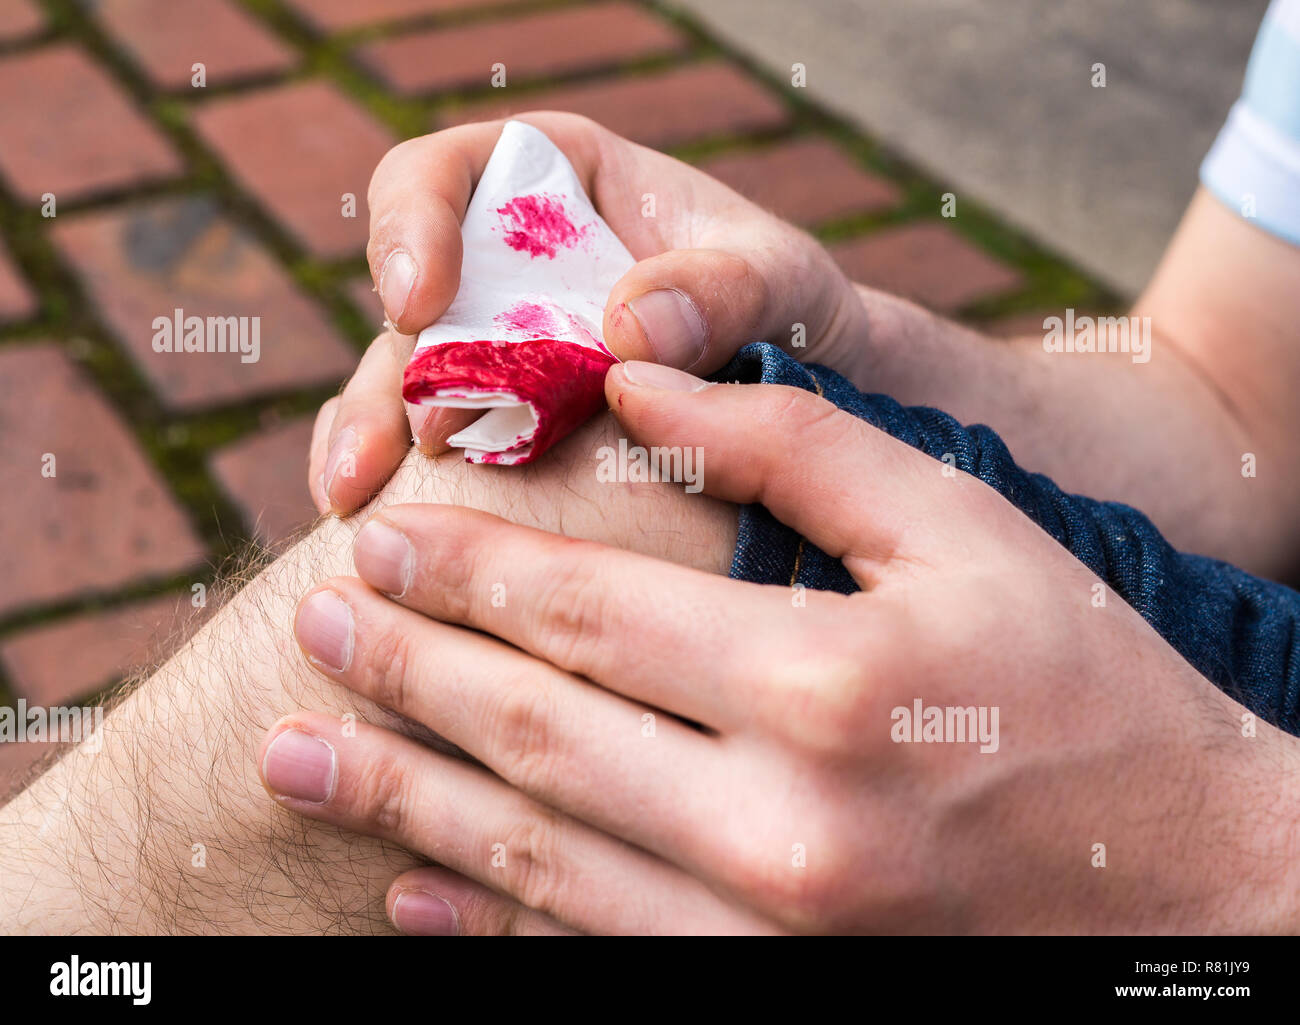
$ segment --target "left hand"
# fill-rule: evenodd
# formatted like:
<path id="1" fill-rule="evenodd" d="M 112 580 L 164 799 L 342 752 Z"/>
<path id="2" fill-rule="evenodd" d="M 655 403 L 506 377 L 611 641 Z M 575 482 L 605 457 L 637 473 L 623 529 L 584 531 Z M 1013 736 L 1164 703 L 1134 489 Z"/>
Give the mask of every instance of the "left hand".
<path id="1" fill-rule="evenodd" d="M 853 288 L 824 247 L 806 233 L 782 221 L 697 168 L 623 138 L 587 118 L 567 112 L 539 111 L 515 116 L 542 131 L 563 152 L 601 216 L 638 261 L 609 291 L 601 334 L 611 353 L 620 360 L 651 360 L 704 373 L 722 368 L 742 346 L 757 339 L 790 340 L 797 324 L 804 337 L 793 355 L 831 366 L 848 375 L 864 364 L 884 335 L 911 336 L 932 317 L 899 299 L 880 297 L 870 318 L 864 294 Z M 415 441 L 430 456 L 448 451 L 447 439 L 477 418 L 474 411 L 406 405 L 401 400 L 402 372 L 420 331 L 442 316 L 458 292 L 462 257 L 461 223 L 475 187 L 496 146 L 505 120 L 456 126 L 399 144 L 376 167 L 368 193 L 371 233 L 366 255 L 392 331 L 369 348 L 341 395 L 318 413 L 309 468 L 309 487 L 319 512 L 345 515 L 370 501 Z M 646 195 L 656 196 L 658 216 L 643 216 Z"/>
<path id="2" fill-rule="evenodd" d="M 365 723 L 347 737 L 336 719 L 312 713 L 286 717 L 267 735 L 260 757 L 265 785 L 287 809 L 398 842 L 446 867 L 408 872 L 389 892 L 390 915 L 406 932 L 574 930 L 608 932 L 767 931 L 1252 931 L 1294 927 L 1296 741 L 1260 722 L 1257 736 L 1243 737 L 1242 709 L 1200 676 L 1113 592 L 1096 608 L 1093 574 L 997 494 L 801 390 L 769 386 L 704 386 L 682 373 L 632 362 L 610 370 L 607 397 L 635 443 L 703 448 L 705 492 L 736 502 L 758 502 L 846 566 L 863 589 L 853 596 L 752 585 L 443 505 L 387 508 L 357 535 L 357 579 L 333 578 L 302 600 L 295 625 L 300 646 L 321 672 L 429 727 L 483 763 L 477 767 Z M 913 706 L 997 710 L 994 744 L 895 742 Z"/>

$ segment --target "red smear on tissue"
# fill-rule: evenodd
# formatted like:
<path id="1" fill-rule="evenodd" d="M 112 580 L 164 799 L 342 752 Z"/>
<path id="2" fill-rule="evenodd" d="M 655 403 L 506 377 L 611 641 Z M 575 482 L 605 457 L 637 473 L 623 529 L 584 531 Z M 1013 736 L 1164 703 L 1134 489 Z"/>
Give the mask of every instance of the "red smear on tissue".
<path id="1" fill-rule="evenodd" d="M 505 392 L 533 405 L 538 421 L 529 455 L 517 464 L 529 463 L 596 413 L 604 403 L 604 377 L 615 360 L 604 352 L 574 343 L 552 339 L 541 339 L 502 345 L 499 341 L 481 340 L 434 345 L 418 351 L 404 370 L 403 395 L 406 401 L 418 404 L 444 390 Z"/>
<path id="2" fill-rule="evenodd" d="M 535 338 L 556 334 L 557 327 L 550 310 L 540 304 L 521 300 L 495 317 L 495 323 L 507 330 L 528 334 Z"/>
<path id="3" fill-rule="evenodd" d="M 496 210 L 501 217 L 507 244 L 518 251 L 525 252 L 534 258 L 544 255 L 553 260 L 560 248 L 574 248 L 588 232 L 589 226 L 578 228 L 570 221 L 561 202 L 554 197 L 544 194 L 517 196 Z"/>

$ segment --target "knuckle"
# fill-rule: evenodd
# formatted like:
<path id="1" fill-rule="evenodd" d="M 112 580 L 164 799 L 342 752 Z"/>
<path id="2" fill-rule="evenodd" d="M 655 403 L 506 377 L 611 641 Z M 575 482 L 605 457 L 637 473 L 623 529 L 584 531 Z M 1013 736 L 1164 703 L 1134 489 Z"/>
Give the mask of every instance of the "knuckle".
<path id="1" fill-rule="evenodd" d="M 747 258 L 731 253 L 726 253 L 718 269 L 722 280 L 726 282 L 731 293 L 739 297 L 743 308 L 748 309 L 747 328 L 750 333 L 761 333 L 768 319 L 771 302 L 771 292 L 768 280 Z"/>
<path id="2" fill-rule="evenodd" d="M 555 708 L 554 692 L 551 685 L 534 679 L 524 679 L 506 688 L 490 714 L 489 733 L 499 746 L 501 774 L 525 793 L 547 793 L 554 774 L 555 758 L 550 741 L 552 716 Z"/>
<path id="3" fill-rule="evenodd" d="M 476 543 L 467 543 L 467 535 L 463 530 L 457 533 L 441 529 L 441 520 L 428 518 L 418 531 L 417 551 L 418 558 L 414 581 L 439 615 L 435 618 L 444 618 L 452 622 L 468 622 L 472 606 L 472 597 L 480 587 L 477 583 L 480 561 Z M 431 506 L 425 509 L 426 515 L 434 512 Z"/>
<path id="4" fill-rule="evenodd" d="M 918 636 L 914 618 L 906 605 L 882 598 L 873 600 L 868 618 L 854 616 L 829 618 L 824 628 L 810 630 L 803 638 L 802 647 L 792 652 L 788 649 L 768 659 L 767 686 L 760 690 L 765 725 L 790 744 L 808 754 L 836 759 L 869 757 L 889 740 L 893 709 L 904 696 L 902 689 L 919 686 L 931 679 L 930 665 L 946 663 L 948 646 L 931 631 Z M 844 598 L 843 602 L 856 603 L 858 598 Z"/>
<path id="5" fill-rule="evenodd" d="M 841 861 L 834 849 L 824 841 L 804 836 L 801 843 L 760 853 L 749 846 L 734 853 L 732 877 L 737 890 L 746 901 L 762 909 L 778 920 L 800 931 L 818 931 L 836 917 L 844 899 L 843 876 L 839 868 Z M 800 862 L 793 853 L 795 846 L 803 849 L 806 857 Z"/>
<path id="6" fill-rule="evenodd" d="M 559 875 L 556 864 L 557 822 L 552 815 L 542 810 L 530 807 L 525 809 L 508 832 L 505 843 L 505 868 L 507 875 L 507 891 L 528 907 L 553 915 L 559 911 Z"/>
<path id="7" fill-rule="evenodd" d="M 826 449 L 856 451 L 862 447 L 863 423 L 825 399 L 800 389 L 792 400 L 788 413 L 795 423 L 791 429 L 800 437 L 817 439 L 815 444 Z"/>
<path id="8" fill-rule="evenodd" d="M 791 386 L 775 386 L 764 391 L 756 402 L 753 415 L 766 429 L 778 429 L 784 434 L 806 438 L 812 436 L 817 447 L 839 443 L 850 445 L 856 450 L 861 447 L 862 424 L 850 414 L 842 412 L 834 404 L 811 392 Z"/>
<path id="9" fill-rule="evenodd" d="M 535 118 L 541 118 L 549 122 L 549 127 L 560 128 L 573 140 L 591 140 L 599 143 L 610 137 L 616 137 L 612 131 L 589 116 L 574 112 L 555 108 L 537 108 L 520 115 L 519 119 L 526 121 Z"/>
<path id="10" fill-rule="evenodd" d="M 374 827 L 386 836 L 402 837 L 409 821 L 409 791 L 405 774 L 399 762 L 391 756 L 378 754 L 364 760 L 354 787 L 354 810 L 361 820 Z"/>
<path id="11" fill-rule="evenodd" d="M 532 615 L 535 619 L 535 636 L 541 638 L 550 661 L 565 668 L 571 668 L 578 664 L 590 640 L 600 635 L 604 625 L 603 603 L 596 597 L 599 589 L 592 586 L 591 560 L 583 557 L 581 551 L 574 550 L 570 557 L 553 559 L 548 567 L 547 578 L 532 604 Z M 567 545 L 584 545 L 584 542 L 563 542 Z"/>
<path id="12" fill-rule="evenodd" d="M 600 133 L 607 131 L 605 127 L 587 115 L 569 111 L 546 109 L 539 109 L 531 112 L 536 115 L 543 115 L 558 121 L 566 122 L 575 132 Z"/>
<path id="13" fill-rule="evenodd" d="M 811 753 L 830 756 L 850 755 L 862 751 L 872 723 L 879 713 L 880 694 L 870 683 L 861 661 L 849 654 L 820 650 L 801 656 L 786 656 L 774 662 L 760 700 L 764 722 L 791 743 Z"/>
<path id="14" fill-rule="evenodd" d="M 411 654 L 411 639 L 405 631 L 390 628 L 374 631 L 366 647 L 360 670 L 362 692 L 379 705 L 400 712 L 409 710 L 412 697 L 410 686 L 411 667 L 416 663 Z"/>

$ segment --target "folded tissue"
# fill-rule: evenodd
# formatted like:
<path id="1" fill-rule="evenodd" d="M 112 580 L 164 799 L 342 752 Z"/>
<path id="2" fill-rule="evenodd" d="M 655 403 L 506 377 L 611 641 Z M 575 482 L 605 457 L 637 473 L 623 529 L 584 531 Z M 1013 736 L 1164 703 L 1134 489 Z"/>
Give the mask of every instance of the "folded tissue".
<path id="1" fill-rule="evenodd" d="M 448 440 L 472 462 L 512 465 L 530 462 L 586 420 L 604 404 L 603 382 L 607 368 L 617 361 L 604 345 L 601 328 L 605 303 L 614 284 L 635 264 L 631 255 L 596 212 L 567 158 L 540 129 L 512 120 L 506 124 L 471 199 L 462 225 L 463 253 L 459 291 L 442 318 L 421 333 L 404 375 L 403 395 L 408 403 L 486 411 L 480 418 Z"/>

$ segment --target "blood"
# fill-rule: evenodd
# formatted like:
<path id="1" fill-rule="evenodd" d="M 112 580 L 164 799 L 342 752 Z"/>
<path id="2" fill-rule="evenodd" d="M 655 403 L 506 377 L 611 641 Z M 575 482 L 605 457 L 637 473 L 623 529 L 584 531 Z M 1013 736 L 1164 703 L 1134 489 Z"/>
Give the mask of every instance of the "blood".
<path id="1" fill-rule="evenodd" d="M 574 248 L 588 234 L 590 226 L 576 227 L 569 219 L 561 202 L 555 197 L 541 193 L 516 197 L 497 209 L 502 221 L 506 243 L 517 251 L 526 252 L 534 258 L 544 255 L 553 260 L 560 248 Z"/>
<path id="2" fill-rule="evenodd" d="M 550 310 L 537 303 L 526 301 L 519 301 L 495 317 L 495 323 L 507 330 L 528 334 L 535 338 L 539 338 L 556 333 L 556 325 Z"/>
<path id="3" fill-rule="evenodd" d="M 546 338 L 504 345 L 490 339 L 432 345 L 415 353 L 404 372 L 403 395 L 407 402 L 418 404 L 447 390 L 507 392 L 532 405 L 538 421 L 530 452 L 518 464 L 529 463 L 596 413 L 604 402 L 604 380 L 607 370 L 616 360 L 605 352 L 572 342 Z"/>

